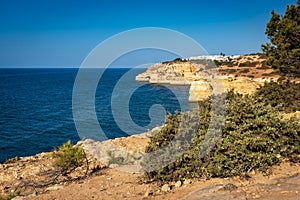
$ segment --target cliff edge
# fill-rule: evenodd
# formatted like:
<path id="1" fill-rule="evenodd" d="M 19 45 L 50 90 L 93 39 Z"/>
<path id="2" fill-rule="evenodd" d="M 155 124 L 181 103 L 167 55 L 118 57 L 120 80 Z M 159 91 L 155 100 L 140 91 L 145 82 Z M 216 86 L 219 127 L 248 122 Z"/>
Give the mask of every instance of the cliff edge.
<path id="1" fill-rule="evenodd" d="M 190 85 L 191 83 L 194 79 L 197 73 L 202 66 L 197 65 L 186 61 L 178 60 L 179 61 L 164 62 L 155 64 L 149 67 L 146 72 L 143 73 L 136 76 L 136 81 L 143 82 L 147 82 L 155 84 L 162 84 L 183 85 Z"/>
<path id="2" fill-rule="evenodd" d="M 261 85 L 265 82 L 276 81 L 280 78 L 279 74 L 266 64 L 266 57 L 262 54 L 250 54 L 248 55 L 225 57 L 220 60 L 211 60 L 215 57 L 208 56 L 207 58 L 203 57 L 195 58 L 184 60 L 178 58 L 173 61 L 158 63 L 149 67 L 145 72 L 136 76 L 136 81 L 153 83 L 154 84 L 190 85 L 190 92 L 189 101 L 194 102 L 205 99 L 213 93 L 216 94 L 229 90 L 234 90 L 239 93 L 246 94 L 252 93 Z"/>

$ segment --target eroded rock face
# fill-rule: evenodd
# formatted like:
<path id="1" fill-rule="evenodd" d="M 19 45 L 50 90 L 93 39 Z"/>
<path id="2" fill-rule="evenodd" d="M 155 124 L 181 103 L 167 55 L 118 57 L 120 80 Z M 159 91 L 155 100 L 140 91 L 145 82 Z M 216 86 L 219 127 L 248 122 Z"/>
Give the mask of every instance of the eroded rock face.
<path id="1" fill-rule="evenodd" d="M 210 96 L 211 94 L 211 89 L 212 89 L 210 85 L 206 80 L 202 79 L 203 80 L 193 81 L 191 84 L 191 85 L 189 93 L 189 101 L 191 102 L 195 102 L 206 98 Z"/>
<path id="2" fill-rule="evenodd" d="M 199 66 L 192 64 L 188 62 L 168 62 L 164 63 L 158 63 L 154 65 L 149 67 L 146 72 L 140 74 L 136 77 L 136 81 L 153 83 L 156 84 L 163 84 L 184 85 L 190 85 L 190 83 L 194 80 L 196 73 L 201 66 Z"/>
<path id="3" fill-rule="evenodd" d="M 265 58 L 260 55 L 254 55 L 248 55 L 235 57 L 232 61 L 217 68 L 205 69 L 205 65 L 186 62 L 167 62 L 155 64 L 147 69 L 147 71 L 135 77 L 137 81 L 147 82 L 157 84 L 187 85 L 191 85 L 190 90 L 189 102 L 194 102 L 202 100 L 213 94 L 219 94 L 229 90 L 233 90 L 238 93 L 245 94 L 253 93 L 260 85 L 273 80 L 276 81 L 278 77 L 263 77 L 259 74 L 269 74 L 274 70 L 267 68 L 261 68 L 264 66 Z"/>
<path id="4" fill-rule="evenodd" d="M 190 93 L 189 100 L 190 102 L 194 102 L 208 98 L 210 95 L 215 94 L 220 94 L 226 91 L 234 90 L 235 91 L 242 94 L 249 94 L 254 92 L 262 83 L 257 81 L 246 78 L 241 77 L 233 80 L 225 77 L 218 77 L 220 78 L 207 79 L 203 79 L 195 81 L 192 82 L 191 85 L 189 93 Z"/>

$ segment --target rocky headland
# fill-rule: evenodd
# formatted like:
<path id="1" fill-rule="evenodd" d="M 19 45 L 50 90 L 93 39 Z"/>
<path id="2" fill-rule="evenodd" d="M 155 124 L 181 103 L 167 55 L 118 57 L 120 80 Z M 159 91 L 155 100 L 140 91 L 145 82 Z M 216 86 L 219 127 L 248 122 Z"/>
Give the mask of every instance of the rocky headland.
<path id="1" fill-rule="evenodd" d="M 199 66 L 197 66 L 191 63 L 187 62 L 177 61 L 173 61 L 175 62 L 168 62 L 158 63 L 154 65 L 149 67 L 146 72 L 140 74 L 136 77 L 136 81 L 153 83 L 154 84 L 162 84 L 183 85 L 190 85 L 194 78 Z"/>
<path id="2" fill-rule="evenodd" d="M 266 64 L 266 58 L 260 54 L 249 54 L 251 55 L 235 56 L 230 57 L 222 56 L 210 56 L 194 57 L 186 60 L 176 59 L 173 61 L 158 63 L 148 68 L 144 73 L 140 74 L 136 77 L 136 81 L 147 82 L 154 84 L 190 85 L 190 92 L 189 101 L 193 102 L 201 100 L 206 98 L 212 94 L 217 94 L 225 91 L 226 90 L 234 90 L 237 92 L 244 94 L 252 93 L 265 82 L 276 81 L 280 78 L 279 74 Z"/>

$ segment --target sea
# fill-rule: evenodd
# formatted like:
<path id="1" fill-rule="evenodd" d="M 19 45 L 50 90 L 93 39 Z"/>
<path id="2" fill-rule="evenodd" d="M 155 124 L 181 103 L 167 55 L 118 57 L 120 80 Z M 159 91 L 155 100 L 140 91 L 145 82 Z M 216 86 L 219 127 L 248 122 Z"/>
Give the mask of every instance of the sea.
<path id="1" fill-rule="evenodd" d="M 73 89 L 77 74 L 80 69 L 70 68 L 27 68 L 2 68 L 0 71 L 0 164 L 9 158 L 33 155 L 38 153 L 50 151 L 69 140 L 73 143 L 78 142 L 82 137 L 75 125 L 72 107 L 72 101 Z M 140 83 L 135 81 L 135 76 L 143 72 L 147 69 L 136 68 L 132 69 L 124 68 L 97 69 L 103 71 L 96 90 L 94 102 L 95 106 L 94 111 L 96 114 L 98 122 L 107 139 L 111 139 L 141 133 L 164 123 L 166 113 L 174 113 L 176 110 L 181 111 L 189 110 L 191 106 L 188 102 L 189 90 L 189 86 L 178 86 L 151 84 Z M 136 125 L 132 128 L 128 127 L 125 129 L 118 124 L 124 124 L 118 115 L 121 111 L 125 111 L 129 113 L 130 123 Z M 122 93 L 126 93 L 130 94 L 129 100 L 122 100 Z M 115 109 L 111 102 L 120 102 Z M 119 85 L 121 79 L 122 90 L 116 90 Z M 152 114 L 155 118 L 155 123 L 152 123 L 153 119 Z M 82 113 L 84 117 L 88 113 Z"/>

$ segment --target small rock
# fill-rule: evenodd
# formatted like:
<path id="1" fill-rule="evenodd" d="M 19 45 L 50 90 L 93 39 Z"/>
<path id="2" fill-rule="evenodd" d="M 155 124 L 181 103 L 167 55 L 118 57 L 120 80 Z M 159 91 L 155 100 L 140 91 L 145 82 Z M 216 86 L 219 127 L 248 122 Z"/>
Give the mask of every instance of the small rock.
<path id="1" fill-rule="evenodd" d="M 21 196 L 17 196 L 17 197 L 12 198 L 12 200 L 23 200 L 27 198 Z"/>
<path id="2" fill-rule="evenodd" d="M 111 168 L 116 168 L 120 166 L 117 164 L 109 164 L 110 169 Z"/>
<path id="3" fill-rule="evenodd" d="M 281 191 L 280 193 L 282 194 L 289 193 L 289 191 Z"/>
<path id="4" fill-rule="evenodd" d="M 107 180 L 111 180 L 112 178 L 113 177 L 108 177 Z"/>
<path id="5" fill-rule="evenodd" d="M 223 186 L 222 185 L 222 190 L 227 190 L 231 191 L 237 189 L 237 186 L 231 183 L 229 183 L 227 184 Z"/>
<path id="6" fill-rule="evenodd" d="M 171 190 L 169 184 L 164 184 L 161 189 L 163 192 L 167 192 Z"/>
<path id="7" fill-rule="evenodd" d="M 144 197 L 147 197 L 153 194 L 153 192 L 151 192 L 148 188 L 144 195 Z"/>
<path id="8" fill-rule="evenodd" d="M 184 185 L 188 185 L 192 183 L 191 179 L 185 179 L 183 183 Z"/>
<path id="9" fill-rule="evenodd" d="M 55 186 L 51 186 L 47 188 L 46 187 L 46 191 L 51 191 L 58 190 L 64 187 L 60 185 L 53 185 Z"/>
<path id="10" fill-rule="evenodd" d="M 181 187 L 182 183 L 180 180 L 175 183 L 175 188 L 177 188 Z"/>

